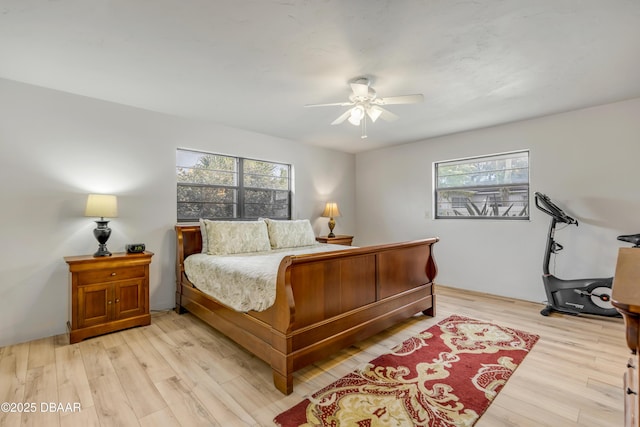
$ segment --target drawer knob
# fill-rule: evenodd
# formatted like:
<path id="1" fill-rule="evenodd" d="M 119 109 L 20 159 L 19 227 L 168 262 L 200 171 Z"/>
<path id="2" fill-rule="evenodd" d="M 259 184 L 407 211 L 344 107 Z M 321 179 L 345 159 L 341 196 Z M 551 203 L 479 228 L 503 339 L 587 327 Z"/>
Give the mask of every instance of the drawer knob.
<path id="1" fill-rule="evenodd" d="M 115 302 L 118 303 L 119 303 L 119 299 L 116 299 Z"/>
<path id="2" fill-rule="evenodd" d="M 626 393 L 627 395 L 631 395 L 631 394 L 635 395 L 639 394 L 637 392 L 629 388 L 627 388 Z"/>
<path id="3" fill-rule="evenodd" d="M 111 276 L 116 276 L 116 274 L 117 273 L 113 272 L 112 271 Z"/>
<path id="4" fill-rule="evenodd" d="M 108 304 L 112 304 L 112 301 L 108 301 Z"/>

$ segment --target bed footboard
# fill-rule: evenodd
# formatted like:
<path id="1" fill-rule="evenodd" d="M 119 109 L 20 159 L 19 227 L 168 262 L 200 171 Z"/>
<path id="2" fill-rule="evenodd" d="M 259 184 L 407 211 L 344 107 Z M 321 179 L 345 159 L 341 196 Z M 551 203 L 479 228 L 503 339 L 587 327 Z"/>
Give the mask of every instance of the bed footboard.
<path id="1" fill-rule="evenodd" d="M 433 281 L 438 271 L 432 253 L 432 246 L 438 238 L 403 243 L 373 246 L 330 253 L 285 257 L 280 266 L 274 315 L 272 323 L 272 342 L 273 351 L 271 363 L 275 382 L 278 389 L 287 394 L 293 390 L 292 373 L 309 364 L 326 357 L 356 342 L 369 337 L 420 312 L 434 316 L 435 298 L 433 291 Z"/>

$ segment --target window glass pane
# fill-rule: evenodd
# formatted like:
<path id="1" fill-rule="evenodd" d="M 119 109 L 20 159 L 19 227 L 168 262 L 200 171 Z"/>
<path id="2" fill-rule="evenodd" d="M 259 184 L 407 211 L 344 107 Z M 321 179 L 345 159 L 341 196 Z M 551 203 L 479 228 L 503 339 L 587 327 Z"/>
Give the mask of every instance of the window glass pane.
<path id="1" fill-rule="evenodd" d="M 259 190 L 247 189 L 245 192 L 245 203 L 255 203 L 270 204 L 274 202 L 274 191 L 270 190 Z"/>
<path id="2" fill-rule="evenodd" d="M 236 203 L 237 191 L 235 188 L 229 188 L 210 186 L 199 186 L 178 184 L 177 191 L 177 198 L 178 202 L 186 202 L 190 201 L 207 202 Z"/>
<path id="3" fill-rule="evenodd" d="M 207 218 L 228 219 L 232 219 L 237 217 L 236 211 L 237 207 L 236 204 L 221 204 L 207 203 L 202 205 L 201 216 L 198 218 Z"/>
<path id="4" fill-rule="evenodd" d="M 181 183 L 190 183 L 213 184 L 234 186 L 237 185 L 237 159 L 232 157 L 184 150 L 178 150 L 176 158 L 177 181 Z"/>
<path id="5" fill-rule="evenodd" d="M 269 175 L 288 178 L 289 172 L 289 166 L 287 165 L 257 160 L 245 159 L 244 162 L 244 173 L 257 174 Z"/>
<path id="6" fill-rule="evenodd" d="M 236 217 L 236 205 L 234 204 L 193 203 L 182 203 L 178 202 L 178 219 L 181 221 L 196 221 L 200 218 L 232 219 Z"/>
<path id="7" fill-rule="evenodd" d="M 197 203 L 181 203 L 179 202 L 177 206 L 178 209 L 177 214 L 178 220 L 192 220 L 197 221 L 202 216 L 200 215 L 201 209 L 201 205 Z"/>
<path id="8" fill-rule="evenodd" d="M 243 162 L 244 185 L 247 187 L 276 189 L 285 190 L 289 190 L 289 166 L 285 165 L 262 161 L 245 159 Z"/>
<path id="9" fill-rule="evenodd" d="M 233 188 L 209 187 L 203 187 L 202 192 L 202 200 L 204 201 L 216 203 L 237 203 L 237 189 Z"/>
<path id="10" fill-rule="evenodd" d="M 271 177 L 256 175 L 244 175 L 244 183 L 246 187 L 262 188 L 279 189 L 287 189 L 289 184 L 288 178 L 283 178 Z"/>
<path id="11" fill-rule="evenodd" d="M 199 200 L 200 192 L 198 187 L 187 186 L 183 186 L 179 185 L 177 188 L 177 197 L 178 203 L 183 202 L 187 202 L 191 200 Z"/>
<path id="12" fill-rule="evenodd" d="M 178 173 L 177 178 L 180 183 L 214 184 L 223 185 L 236 185 L 237 173 L 213 170 L 209 170 L 200 168 L 181 168 Z"/>
<path id="13" fill-rule="evenodd" d="M 267 217 L 273 219 L 289 219 L 289 209 L 287 205 L 280 205 L 258 204 L 245 204 L 246 218 L 249 219 L 256 219 L 262 217 Z"/>
<path id="14" fill-rule="evenodd" d="M 521 152 L 511 153 L 435 163 L 435 186 L 436 218 L 480 218 L 503 219 L 529 219 L 529 178 L 528 151 Z"/>
<path id="15" fill-rule="evenodd" d="M 259 190 L 247 189 L 245 192 L 245 211 L 248 218 L 267 217 L 274 219 L 288 219 L 289 215 L 289 192 L 287 191 Z"/>

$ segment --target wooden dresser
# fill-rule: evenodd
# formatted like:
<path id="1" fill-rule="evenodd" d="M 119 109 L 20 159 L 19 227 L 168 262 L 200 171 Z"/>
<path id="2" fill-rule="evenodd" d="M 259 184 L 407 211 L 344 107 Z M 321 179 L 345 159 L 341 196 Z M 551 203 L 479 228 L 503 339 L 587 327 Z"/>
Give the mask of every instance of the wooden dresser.
<path id="1" fill-rule="evenodd" d="M 70 334 L 70 343 L 75 343 L 87 338 L 136 326 L 150 325 L 149 300 L 149 267 L 153 253 L 144 252 L 139 254 L 115 253 L 110 257 L 72 256 L 64 258 L 69 267 L 70 307 L 68 326 Z"/>
<path id="2" fill-rule="evenodd" d="M 638 365 L 638 355 L 640 348 L 640 248 L 619 248 L 618 257 L 612 291 L 612 303 L 623 316 L 626 328 L 626 341 L 631 353 L 624 375 L 625 417 L 625 427 L 640 427 L 639 399 L 640 369 Z"/>

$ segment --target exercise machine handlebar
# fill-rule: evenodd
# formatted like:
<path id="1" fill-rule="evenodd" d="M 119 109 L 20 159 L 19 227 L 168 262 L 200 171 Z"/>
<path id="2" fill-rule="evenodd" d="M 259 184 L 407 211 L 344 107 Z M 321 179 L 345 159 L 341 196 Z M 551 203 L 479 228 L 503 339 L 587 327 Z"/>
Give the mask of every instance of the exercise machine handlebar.
<path id="1" fill-rule="evenodd" d="M 552 202 L 548 196 L 539 192 L 535 192 L 535 203 L 537 208 L 551 216 L 558 222 L 570 224 L 574 224 L 578 227 L 578 221 L 572 217 L 568 215 L 561 209 Z"/>

